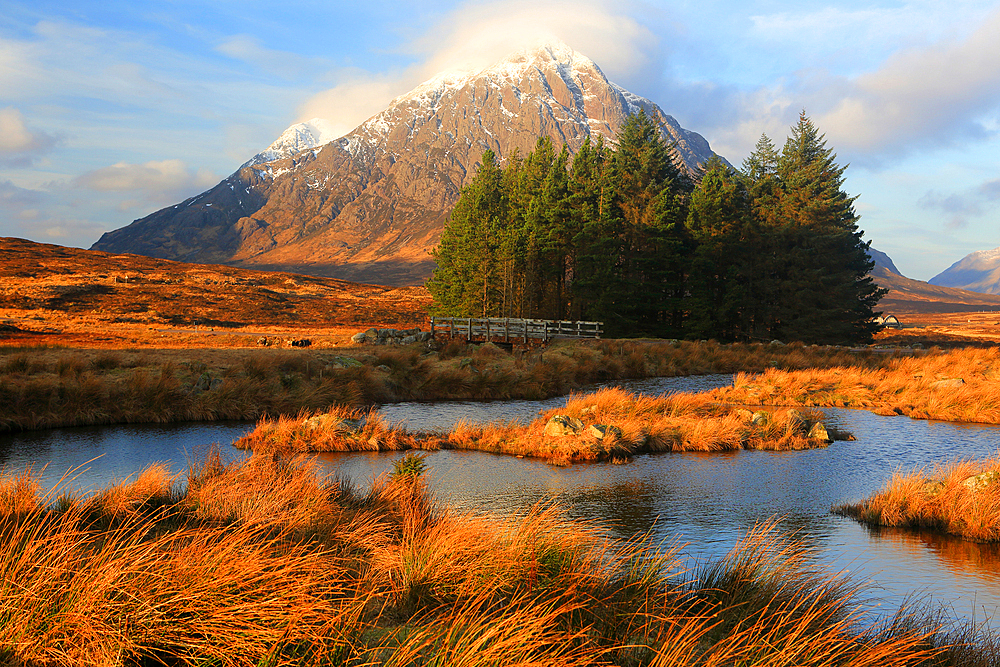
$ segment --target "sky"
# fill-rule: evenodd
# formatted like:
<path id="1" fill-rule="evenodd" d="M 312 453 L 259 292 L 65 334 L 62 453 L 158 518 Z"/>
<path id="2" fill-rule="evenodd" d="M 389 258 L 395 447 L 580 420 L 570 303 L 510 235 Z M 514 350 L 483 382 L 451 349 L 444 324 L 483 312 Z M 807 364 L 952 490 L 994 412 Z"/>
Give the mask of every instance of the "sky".
<path id="1" fill-rule="evenodd" d="M 780 147 L 802 110 L 814 121 L 846 170 L 845 190 L 854 197 L 864 235 L 908 277 L 927 280 L 971 252 L 1000 246 L 1000 3 L 969 0 L 880 2 L 681 0 L 674 2 L 615 0 L 452 2 L 353 2 L 225 0 L 34 0 L 27 2 L 0 1 L 0 235 L 87 248 L 102 234 L 214 186 L 295 122 L 320 116 L 344 133 L 387 106 L 390 100 L 445 69 L 485 67 L 512 51 L 546 40 L 561 40 L 596 62 L 611 80 L 655 102 L 683 126 L 704 136 L 715 151 L 738 166 L 765 132 Z"/>

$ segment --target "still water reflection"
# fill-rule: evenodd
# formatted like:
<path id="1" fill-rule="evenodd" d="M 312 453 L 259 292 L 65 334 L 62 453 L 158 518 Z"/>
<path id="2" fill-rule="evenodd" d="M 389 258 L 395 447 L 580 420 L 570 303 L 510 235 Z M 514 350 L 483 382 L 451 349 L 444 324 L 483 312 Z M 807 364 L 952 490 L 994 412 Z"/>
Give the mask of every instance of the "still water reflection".
<path id="1" fill-rule="evenodd" d="M 878 489 L 896 470 L 960 457 L 978 458 L 994 454 L 1000 444 L 1000 428 L 910 420 L 904 417 L 882 417 L 861 411 L 828 409 L 828 421 L 855 434 L 856 442 L 838 442 L 825 449 L 797 452 L 686 453 L 643 456 L 626 465 L 598 464 L 559 468 L 536 461 L 471 452 L 430 452 L 428 480 L 440 501 L 463 510 L 504 516 L 525 511 L 543 500 L 557 500 L 568 516 L 599 522 L 619 537 L 647 531 L 666 541 L 679 537 L 687 544 L 683 551 L 695 559 L 719 558 L 752 524 L 778 515 L 780 530 L 794 533 L 811 545 L 819 563 L 834 571 L 845 570 L 872 583 L 871 595 L 891 610 L 906 598 L 923 596 L 953 608 L 956 615 L 1000 628 L 1000 550 L 994 545 L 981 545 L 939 536 L 898 531 L 871 531 L 829 512 L 831 505 L 861 498 Z M 53 480 L 67 468 L 104 453 L 77 482 L 100 485 L 125 476 L 153 461 L 170 461 L 176 471 L 185 469 L 187 457 L 209 442 L 230 442 L 251 427 L 246 423 L 70 429 L 0 437 L 0 461 L 9 470 L 50 463 L 45 476 Z M 529 420 L 540 410 L 561 405 L 565 398 L 547 400 L 486 403 L 393 404 L 382 408 L 387 417 L 415 429 L 447 428 L 453 421 Z M 388 470 L 398 454 L 321 454 L 320 464 L 363 485 Z M 727 375 L 649 380 L 630 384 L 631 389 L 653 394 L 676 390 L 703 390 L 729 382 Z"/>

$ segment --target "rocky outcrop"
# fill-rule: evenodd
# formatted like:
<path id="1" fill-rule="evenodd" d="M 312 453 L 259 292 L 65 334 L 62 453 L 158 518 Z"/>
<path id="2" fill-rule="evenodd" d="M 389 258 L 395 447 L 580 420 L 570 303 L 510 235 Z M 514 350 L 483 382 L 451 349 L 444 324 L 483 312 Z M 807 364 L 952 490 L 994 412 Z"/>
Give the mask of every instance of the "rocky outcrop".
<path id="1" fill-rule="evenodd" d="M 401 330 L 389 328 L 371 328 L 363 332 L 355 333 L 351 338 L 352 343 L 359 344 L 388 345 L 407 345 L 415 343 L 431 341 L 433 335 L 429 332 L 424 332 L 417 328 Z"/>

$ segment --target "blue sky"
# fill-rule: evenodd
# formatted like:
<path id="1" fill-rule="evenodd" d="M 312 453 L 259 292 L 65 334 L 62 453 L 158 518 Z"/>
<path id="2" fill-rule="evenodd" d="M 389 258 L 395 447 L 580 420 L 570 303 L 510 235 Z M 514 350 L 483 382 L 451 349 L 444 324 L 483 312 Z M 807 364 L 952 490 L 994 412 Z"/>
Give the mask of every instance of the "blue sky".
<path id="1" fill-rule="evenodd" d="M 560 39 L 597 62 L 612 80 L 656 102 L 685 127 L 703 134 L 718 153 L 739 165 L 764 131 L 779 145 L 803 108 L 848 167 L 846 189 L 855 196 L 865 235 L 908 276 L 926 280 L 970 252 L 1000 245 L 1000 2 L 737 2 L 730 0 L 659 2 L 548 1 L 462 2 L 187 2 L 0 1 L 0 235 L 88 248 L 101 234 L 214 185 L 293 123 L 320 115 L 345 132 L 417 84 L 447 67 L 487 65 L 509 52 L 542 39 Z"/>

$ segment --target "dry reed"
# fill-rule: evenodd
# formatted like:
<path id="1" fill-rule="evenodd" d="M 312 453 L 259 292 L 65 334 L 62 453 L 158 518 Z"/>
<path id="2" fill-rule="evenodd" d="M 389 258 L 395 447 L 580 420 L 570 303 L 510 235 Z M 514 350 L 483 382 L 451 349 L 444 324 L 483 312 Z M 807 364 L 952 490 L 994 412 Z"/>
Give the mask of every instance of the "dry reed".
<path id="1" fill-rule="evenodd" d="M 958 460 L 928 469 L 924 467 L 909 472 L 897 471 L 881 490 L 859 503 L 840 506 L 834 510 L 870 525 L 935 530 L 982 542 L 1000 542 L 1000 454 L 992 458 L 980 461 Z"/>
<path id="2" fill-rule="evenodd" d="M 457 513 L 435 505 L 419 478 L 379 479 L 370 492 L 361 495 L 339 481 L 320 478 L 307 461 L 268 456 L 226 463 L 215 453 L 190 469 L 187 493 L 173 493 L 166 514 L 131 511 L 114 523 L 90 522 L 84 498 L 0 516 L 0 657 L 10 664 L 123 665 L 134 664 L 295 665 L 618 665 L 634 667 L 669 665 L 946 665 L 948 654 L 937 647 L 940 637 L 920 622 L 880 629 L 866 626 L 855 612 L 854 588 L 809 569 L 804 547 L 780 540 L 771 524 L 757 527 L 719 564 L 689 572 L 672 547 L 665 549 L 643 536 L 624 542 L 611 540 L 594 526 L 566 521 L 552 506 L 504 521 Z M 137 499 L 163 492 L 165 479 L 154 470 L 97 495 L 126 498 L 125 509 L 143 506 Z M 17 497 L 26 483 L 9 476 L 0 483 L 0 497 Z M 976 657 L 996 660 L 988 644 L 968 649 Z"/>
<path id="3" fill-rule="evenodd" d="M 1000 347 L 983 349 L 971 348 L 909 356 L 890 356 L 878 368 L 868 364 L 849 364 L 833 368 L 815 368 L 791 371 L 770 369 L 759 374 L 737 373 L 733 386 L 714 390 L 711 394 L 718 400 L 730 403 L 865 408 L 884 415 L 900 414 L 915 418 L 959 422 L 1000 423 Z"/>
<path id="4" fill-rule="evenodd" d="M 762 371 L 768 368 L 798 369 L 859 365 L 876 368 L 887 362 L 885 355 L 834 348 L 649 341 L 581 341 L 555 344 L 540 353 L 510 355 L 491 345 L 473 346 L 451 342 L 438 352 L 416 348 L 351 348 L 343 353 L 332 350 L 198 350 L 114 351 L 0 347 L 0 431 L 92 424 L 232 419 L 250 419 L 326 409 L 334 405 L 357 406 L 403 400 L 542 398 L 563 394 L 591 383 L 641 377 Z"/>

